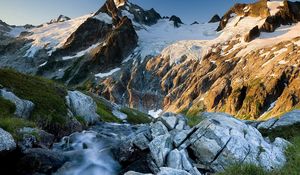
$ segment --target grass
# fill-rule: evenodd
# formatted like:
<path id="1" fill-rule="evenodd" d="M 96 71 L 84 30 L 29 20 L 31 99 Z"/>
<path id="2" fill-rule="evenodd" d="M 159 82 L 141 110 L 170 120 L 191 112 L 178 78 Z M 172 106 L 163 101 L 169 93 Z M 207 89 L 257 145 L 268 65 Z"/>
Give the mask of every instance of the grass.
<path id="1" fill-rule="evenodd" d="M 107 106 L 106 107 L 105 103 L 99 100 L 96 101 L 97 105 L 97 111 L 96 111 L 98 115 L 100 115 L 102 121 L 106 122 L 121 123 L 122 123 L 122 120 L 118 118 L 112 114 L 112 110 Z"/>
<path id="2" fill-rule="evenodd" d="M 14 104 L 9 101 L 4 99 L 5 98 L 0 97 L 0 117 L 9 116 L 10 116 L 14 113 L 16 108 Z"/>
<path id="3" fill-rule="evenodd" d="M 125 107 L 120 110 L 120 111 L 126 114 L 127 116 L 127 122 L 131 124 L 141 124 L 150 123 L 152 121 L 150 116 L 137 110 L 130 108 Z"/>
<path id="4" fill-rule="evenodd" d="M 264 137 L 268 137 L 272 140 L 273 140 L 277 137 L 280 137 L 289 140 L 293 140 L 293 138 L 300 135 L 300 124 L 295 124 L 297 125 L 294 125 L 286 127 L 282 127 L 278 128 L 275 130 L 267 131 L 269 130 L 263 130 L 261 129 L 260 131 Z"/>
<path id="5" fill-rule="evenodd" d="M 18 133 L 19 129 L 26 127 L 36 127 L 35 123 L 24 119 L 13 117 L 1 117 L 0 120 L 0 128 L 1 128 L 10 133 L 11 133 L 15 140 L 20 140 L 20 137 Z"/>
<path id="6" fill-rule="evenodd" d="M 190 111 L 186 109 L 187 110 L 184 110 L 181 112 L 180 113 L 186 116 L 188 120 L 187 124 L 191 127 L 193 127 L 197 125 L 202 121 L 203 121 L 203 119 L 200 112 L 202 111 L 198 110 L 200 111 Z"/>
<path id="7" fill-rule="evenodd" d="M 0 84 L 14 93 L 20 98 L 32 101 L 35 105 L 35 107 L 30 118 L 30 120 L 37 123 L 40 127 L 49 131 L 49 130 L 53 129 L 52 126 L 55 126 L 56 130 L 58 126 L 62 126 L 66 123 L 67 110 L 67 106 L 65 100 L 65 96 L 68 94 L 64 86 L 58 84 L 46 79 L 39 77 L 27 75 L 22 74 L 10 69 L 0 69 Z M 7 105 L 2 99 L 2 105 Z M 7 110 L 12 110 L 11 106 Z"/>

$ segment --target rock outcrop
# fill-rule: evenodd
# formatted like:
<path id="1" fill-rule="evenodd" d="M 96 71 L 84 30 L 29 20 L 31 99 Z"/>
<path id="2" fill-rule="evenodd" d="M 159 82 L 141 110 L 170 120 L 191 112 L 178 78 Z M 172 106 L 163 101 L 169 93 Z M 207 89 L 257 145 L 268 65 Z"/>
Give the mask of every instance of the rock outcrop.
<path id="1" fill-rule="evenodd" d="M 35 106 L 34 103 L 28 100 L 25 100 L 21 99 L 15 95 L 15 94 L 4 89 L 0 89 L 0 96 L 1 96 L 5 99 L 11 101 L 14 105 L 15 103 L 16 109 L 14 114 L 18 117 L 28 119 L 30 117 L 31 113 L 33 110 Z"/>
<path id="2" fill-rule="evenodd" d="M 182 23 L 183 25 L 183 23 L 179 17 L 174 15 L 170 17 L 169 20 L 174 22 L 174 27 L 178 27 L 177 28 L 181 26 Z"/>
<path id="3" fill-rule="evenodd" d="M 277 137 L 275 141 L 271 142 L 264 138 L 257 129 L 229 115 L 221 113 L 204 113 L 202 121 L 196 126 L 190 129 L 187 126 L 184 116 L 178 116 L 168 113 L 154 123 L 152 123 L 149 129 L 139 130 L 134 134 L 124 140 L 125 147 L 121 147 L 116 153 L 122 161 L 120 161 L 126 171 L 130 171 L 126 174 L 133 174 L 136 172 L 142 173 L 165 174 L 178 174 L 197 175 L 209 172 L 213 173 L 218 172 L 222 172 L 227 167 L 238 162 L 238 163 L 253 164 L 262 167 L 267 170 L 277 169 L 283 166 L 286 161 L 284 152 L 289 143 L 285 140 Z M 145 168 L 140 169 L 135 167 L 138 165 Z M 180 126 L 183 125 L 184 129 Z"/>
<path id="4" fill-rule="evenodd" d="M 79 116 L 84 119 L 86 123 L 91 124 L 98 120 L 100 118 L 98 114 L 96 113 L 97 107 L 97 106 L 94 100 L 90 97 L 78 91 L 68 91 L 68 95 L 66 98 L 67 103 L 72 112 L 74 116 Z"/>
<path id="5" fill-rule="evenodd" d="M 1 128 L 0 129 L 0 153 L 9 152 L 7 151 L 12 151 L 16 148 L 16 144 L 11 134 L 5 131 Z"/>
<path id="6" fill-rule="evenodd" d="M 217 14 L 213 16 L 209 21 L 209 23 L 214 23 L 222 21 L 221 20 L 220 16 Z"/>

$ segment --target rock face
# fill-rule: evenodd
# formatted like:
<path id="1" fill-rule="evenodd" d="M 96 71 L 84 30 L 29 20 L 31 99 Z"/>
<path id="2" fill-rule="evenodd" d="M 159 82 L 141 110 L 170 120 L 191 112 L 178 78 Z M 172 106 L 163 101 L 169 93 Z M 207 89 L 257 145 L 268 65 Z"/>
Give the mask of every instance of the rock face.
<path id="1" fill-rule="evenodd" d="M 180 18 L 174 15 L 172 16 L 171 16 L 169 20 L 174 22 L 174 27 L 178 27 L 176 28 L 180 27 L 181 23 L 182 25 L 183 23 Z"/>
<path id="2" fill-rule="evenodd" d="M 1 128 L 0 129 L 0 153 L 2 153 L 8 151 L 12 151 L 16 148 L 16 144 L 11 134 L 5 131 Z"/>
<path id="3" fill-rule="evenodd" d="M 196 126 L 197 129 L 186 143 L 183 143 L 184 147 L 188 145 L 192 140 L 191 147 L 192 152 L 197 158 L 197 162 L 206 166 L 209 166 L 212 170 L 216 172 L 224 170 L 224 167 L 237 162 L 244 163 L 248 163 L 262 166 L 263 167 L 268 170 L 276 169 L 284 165 L 285 161 L 285 157 L 284 152 L 285 148 L 288 144 L 288 142 L 282 139 L 278 138 L 272 143 L 268 143 L 256 129 L 250 126 L 245 124 L 238 120 L 231 117 L 223 116 L 215 116 L 211 115 L 210 119 L 206 119 Z"/>
<path id="4" fill-rule="evenodd" d="M 0 95 L 5 99 L 10 101 L 15 104 L 16 108 L 16 110 L 14 114 L 18 117 L 28 119 L 30 117 L 31 113 L 33 110 L 35 105 L 30 101 L 21 99 L 15 95 L 15 94 L 4 89 L 0 89 Z"/>
<path id="5" fill-rule="evenodd" d="M 300 92 L 296 85 L 300 83 L 298 56 L 300 50 L 299 43 L 300 35 L 291 35 L 297 31 L 299 26 L 291 29 L 288 34 L 281 34 L 278 28 L 272 35 L 266 34 L 274 29 L 263 29 L 265 24 L 275 16 L 281 16 L 279 20 L 272 21 L 274 25 L 281 24 L 285 21 L 290 21 L 290 16 L 296 22 L 298 18 L 295 12 L 297 5 L 291 2 L 272 1 L 280 6 L 271 12 L 266 1 L 261 1 L 253 4 L 236 4 L 222 19 L 220 25 L 223 33 L 214 40 L 207 41 L 180 41 L 164 49 L 161 55 L 146 58 L 142 64 L 134 62 L 123 68 L 117 76 L 111 76 L 101 82 L 93 91 L 118 104 L 127 104 L 140 110 L 147 111 L 154 109 L 162 109 L 166 112 L 170 111 L 179 113 L 186 111 L 192 115 L 202 111 L 217 112 L 225 112 L 243 119 L 268 119 L 282 114 L 300 106 Z"/>
<path id="6" fill-rule="evenodd" d="M 190 129 L 182 129 L 178 130 L 176 126 L 171 129 L 165 121 L 172 121 L 172 117 L 178 117 L 179 121 L 185 121 L 183 116 L 179 116 L 169 113 L 165 117 L 157 120 L 164 120 L 164 122 L 158 121 L 151 125 L 150 130 L 139 131 L 139 135 L 132 135 L 130 139 L 126 138 L 125 145 L 131 145 L 121 149 L 125 152 L 130 150 L 131 154 L 135 154 L 143 150 L 143 154 L 141 154 L 135 159 L 131 159 L 131 164 L 137 165 L 138 161 L 140 166 L 147 166 L 142 171 L 130 168 L 127 164 L 122 164 L 127 171 L 133 171 L 142 173 L 167 174 L 176 174 L 199 175 L 203 172 L 211 172 L 209 173 L 222 172 L 227 167 L 238 162 L 257 165 L 262 167 L 267 170 L 272 170 L 282 167 L 286 161 L 284 152 L 289 142 L 277 137 L 272 143 L 264 139 L 259 131 L 255 128 L 229 115 L 221 113 L 205 113 L 202 121 L 196 126 Z M 140 139 L 140 141 L 148 145 L 149 151 L 146 146 L 141 149 L 132 144 L 128 144 L 132 140 L 141 138 L 141 133 L 148 138 L 143 141 Z M 162 125 L 166 123 L 167 130 L 158 134 L 155 128 Z M 143 164 L 141 161 L 143 156 L 145 159 Z M 122 156 L 124 160 L 128 160 L 126 157 Z M 120 156 L 125 154 L 116 154 Z M 180 125 L 178 121 L 176 125 Z M 133 172 L 127 174 L 135 174 Z M 180 134 L 183 132 L 187 134 Z"/>
<path id="7" fill-rule="evenodd" d="M 209 21 L 209 23 L 214 23 L 222 21 L 221 20 L 220 16 L 217 14 L 213 16 Z"/>
<path id="8" fill-rule="evenodd" d="M 99 115 L 96 112 L 97 107 L 95 101 L 90 97 L 78 91 L 68 91 L 68 96 L 66 97 L 67 103 L 69 107 L 75 116 L 79 116 L 83 118 L 87 123 L 93 123 L 99 119 Z"/>

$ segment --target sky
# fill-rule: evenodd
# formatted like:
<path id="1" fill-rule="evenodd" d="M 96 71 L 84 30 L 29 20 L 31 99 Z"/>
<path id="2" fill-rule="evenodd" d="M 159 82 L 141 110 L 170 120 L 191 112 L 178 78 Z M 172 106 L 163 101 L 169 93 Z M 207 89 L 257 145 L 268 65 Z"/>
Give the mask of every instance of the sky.
<path id="1" fill-rule="evenodd" d="M 68 16 L 72 18 L 80 16 L 97 11 L 105 0 L 1 0 L 0 5 L 0 20 L 12 25 L 20 25 L 29 24 L 38 25 L 49 21 L 54 18 L 57 18 L 61 14 Z M 234 3 L 244 3 L 255 2 L 255 0 L 131 0 L 130 2 L 136 3 L 145 9 L 155 8 L 162 16 L 169 16 L 174 14 L 180 17 L 184 23 L 192 23 L 193 21 L 206 22 L 215 14 L 219 14 L 221 17 Z"/>

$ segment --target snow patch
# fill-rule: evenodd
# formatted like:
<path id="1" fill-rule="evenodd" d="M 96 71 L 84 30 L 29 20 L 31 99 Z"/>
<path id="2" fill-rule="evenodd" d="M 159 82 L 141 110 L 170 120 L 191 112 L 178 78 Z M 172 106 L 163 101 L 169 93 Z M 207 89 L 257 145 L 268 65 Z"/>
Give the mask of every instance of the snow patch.
<path id="1" fill-rule="evenodd" d="M 8 36 L 15 37 L 13 38 L 19 37 L 22 32 L 26 31 L 27 30 L 23 27 L 15 27 L 11 28 L 10 32 L 8 32 Z"/>
<path id="2" fill-rule="evenodd" d="M 49 62 L 47 61 L 38 66 L 41 67 L 45 66 L 45 65 Z"/>
<path id="3" fill-rule="evenodd" d="M 276 15 L 276 13 L 280 11 L 279 7 L 284 6 L 284 5 L 283 1 L 269 1 L 268 0 L 267 5 L 269 9 L 270 15 L 272 16 Z"/>
<path id="4" fill-rule="evenodd" d="M 111 15 L 110 17 L 107 13 L 104 13 L 100 12 L 99 14 L 93 17 L 94 18 L 106 23 L 107 24 L 112 24 L 113 23 L 112 19 Z"/>
<path id="5" fill-rule="evenodd" d="M 160 110 L 152 110 L 148 111 L 148 114 L 154 118 L 159 118 L 163 111 L 164 110 L 158 109 Z"/>
<path id="6" fill-rule="evenodd" d="M 84 56 L 85 54 L 89 52 L 95 48 L 100 45 L 100 43 L 96 43 L 98 44 L 95 44 L 91 46 L 85 50 L 81 51 L 77 53 L 75 54 L 77 55 L 71 56 L 66 56 L 61 59 L 64 60 L 68 60 Z"/>
<path id="7" fill-rule="evenodd" d="M 122 69 L 118 68 L 114 68 L 116 69 L 113 69 L 110 71 L 106 73 L 99 73 L 95 75 L 95 77 L 100 78 L 104 78 L 110 76 L 116 72 L 120 71 Z"/>

